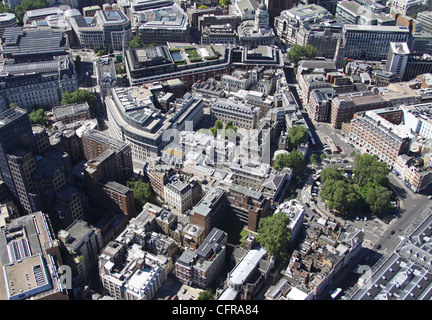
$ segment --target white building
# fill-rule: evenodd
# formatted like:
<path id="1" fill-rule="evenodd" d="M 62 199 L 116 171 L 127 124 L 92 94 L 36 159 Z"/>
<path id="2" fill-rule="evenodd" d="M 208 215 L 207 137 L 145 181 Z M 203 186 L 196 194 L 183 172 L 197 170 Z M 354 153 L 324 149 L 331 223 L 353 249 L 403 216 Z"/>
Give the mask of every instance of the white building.
<path id="1" fill-rule="evenodd" d="M 289 218 L 288 228 L 291 232 L 292 237 L 290 242 L 292 243 L 296 240 L 303 227 L 303 222 L 305 211 L 303 206 L 296 199 L 292 199 L 281 204 L 276 208 L 275 213 L 276 214 L 280 212 L 285 212 Z"/>
<path id="2" fill-rule="evenodd" d="M 224 99 L 226 98 L 220 98 L 212 101 L 210 108 L 210 112 L 212 119 L 220 119 L 225 123 L 231 121 L 234 126 L 241 128 L 250 129 L 254 129 L 258 125 L 258 121 L 260 112 L 260 108 L 252 105 L 245 101 L 237 101 L 233 98 Z"/>
<path id="3" fill-rule="evenodd" d="M 399 75 L 400 79 L 403 79 L 408 60 L 410 53 L 410 51 L 407 43 L 399 43 L 391 42 L 387 59 L 385 70 L 391 72 L 395 73 Z"/>
<path id="4" fill-rule="evenodd" d="M 83 48 L 94 48 L 96 47 L 107 48 L 111 46 L 114 50 L 121 50 L 128 47 L 130 41 L 132 36 L 131 28 L 131 24 L 127 16 L 121 10 L 97 10 L 94 17 L 85 17 L 81 15 L 74 15 L 69 20 L 72 28 L 77 37 L 79 42 Z"/>
<path id="5" fill-rule="evenodd" d="M 172 210 L 177 213 L 184 213 L 188 209 L 192 207 L 193 203 L 193 187 L 190 183 L 177 180 L 168 183 L 164 185 L 164 189 L 165 201 Z"/>

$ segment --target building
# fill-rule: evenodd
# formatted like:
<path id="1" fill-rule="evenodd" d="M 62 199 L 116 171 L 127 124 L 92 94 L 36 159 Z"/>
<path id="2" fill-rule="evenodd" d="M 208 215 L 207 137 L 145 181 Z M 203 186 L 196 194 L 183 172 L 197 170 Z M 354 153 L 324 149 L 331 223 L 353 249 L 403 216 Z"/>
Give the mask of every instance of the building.
<path id="1" fill-rule="evenodd" d="M 290 9 L 297 3 L 293 0 L 263 0 L 263 1 L 266 5 L 268 9 L 270 21 L 273 22 L 275 18 L 279 15 L 281 11 Z"/>
<path id="2" fill-rule="evenodd" d="M 176 4 L 172 0 L 170 5 L 139 10 L 131 10 L 131 15 L 138 34 L 144 44 L 166 45 L 167 42 L 189 42 L 190 24 L 187 14 Z"/>
<path id="3" fill-rule="evenodd" d="M 87 120 L 91 118 L 90 108 L 87 102 L 81 102 L 83 103 L 69 104 L 70 105 L 57 106 L 52 109 L 53 119 L 54 123 L 60 121 L 63 125 L 70 124 L 79 121 Z"/>
<path id="4" fill-rule="evenodd" d="M 62 254 L 64 262 L 71 267 L 73 277 L 80 277 L 85 281 L 87 278 L 89 269 L 97 261 L 99 253 L 102 249 L 102 237 L 99 229 L 88 225 L 88 223 L 82 220 L 77 220 L 67 228 L 64 230 L 60 230 L 58 234 L 58 238 L 62 244 L 63 251 Z"/>
<path id="5" fill-rule="evenodd" d="M 169 46 L 160 46 L 132 49 L 127 50 L 125 54 L 125 65 L 129 81 L 132 86 L 144 84 L 151 84 L 157 81 L 163 81 L 173 79 L 178 79 L 184 83 L 188 89 L 197 81 L 204 81 L 210 78 L 220 79 L 223 74 L 229 73 L 232 59 L 232 49 L 223 45 L 191 45 L 170 43 Z M 193 59 L 189 58 L 190 54 Z"/>
<path id="6" fill-rule="evenodd" d="M 118 238 L 107 245 L 100 254 L 98 262 L 99 268 L 99 275 L 103 286 L 108 292 L 109 296 L 116 300 L 151 300 L 162 286 L 166 276 L 166 272 L 165 267 L 167 263 L 167 259 L 159 255 L 155 255 L 143 250 L 139 245 L 135 243 L 129 246 Z"/>
<path id="7" fill-rule="evenodd" d="M 71 17 L 69 21 L 81 47 L 93 49 L 97 47 L 104 48 L 112 47 L 115 50 L 123 50 L 123 48 L 128 48 L 129 42 L 132 36 L 131 23 L 126 15 L 121 10 L 96 10 L 94 17 L 85 17 L 81 15 L 75 15 Z"/>
<path id="8" fill-rule="evenodd" d="M 182 181 L 177 179 L 164 184 L 164 197 L 165 201 L 168 205 L 174 212 L 182 214 L 186 212 L 186 210 L 190 209 L 194 203 L 193 198 L 193 189 L 197 187 L 195 183 L 191 183 Z"/>
<path id="9" fill-rule="evenodd" d="M 14 13 L 11 13 L 5 12 L 0 14 L 0 39 L 3 35 L 3 32 L 5 28 L 10 27 L 16 27 L 18 26 L 16 17 Z"/>
<path id="10" fill-rule="evenodd" d="M 286 201 L 280 204 L 276 209 L 274 215 L 280 212 L 284 212 L 289 218 L 288 228 L 291 232 L 291 243 L 290 241 L 291 248 L 299 240 L 298 237 L 302 231 L 303 225 L 303 220 L 305 215 L 305 211 L 303 205 L 299 203 L 296 199 L 291 199 L 293 200 Z"/>
<path id="11" fill-rule="evenodd" d="M 381 264 L 371 274 L 363 275 L 359 280 L 359 286 L 355 292 L 348 298 L 351 300 L 428 300 L 432 294 L 430 285 L 429 285 L 432 275 L 430 271 L 430 251 L 428 248 L 428 241 L 430 233 L 431 217 L 431 210 L 427 209 L 427 218 L 423 220 L 413 233 L 408 236 L 397 248 L 392 254 L 387 255 Z"/>
<path id="12" fill-rule="evenodd" d="M 399 79 L 404 79 L 404 76 L 407 65 L 407 63 L 410 53 L 407 43 L 397 43 L 391 42 L 390 46 L 385 67 L 385 70 L 389 72 L 395 73 L 401 78 Z"/>
<path id="13" fill-rule="evenodd" d="M 313 89 L 310 93 L 309 103 L 308 108 L 309 113 L 314 120 L 317 121 L 327 122 L 330 118 L 331 105 L 332 99 L 336 97 L 336 91 L 332 88 L 316 88 L 318 89 Z"/>
<path id="14" fill-rule="evenodd" d="M 9 164 L 9 156 L 16 148 L 27 148 L 34 151 L 36 150 L 36 144 L 34 140 L 31 125 L 26 111 L 18 107 L 14 108 L 11 108 L 7 110 L 0 115 L 0 157 L 1 161 L 0 168 L 0 172 L 4 182 L 6 183 L 8 194 L 12 199 L 18 203 L 20 198 L 14 179 L 16 178 L 12 171 L 11 164 Z M 26 204 L 25 208 L 32 212 L 31 208 Z"/>
<path id="15" fill-rule="evenodd" d="M 195 251 L 185 250 L 176 262 L 175 267 L 176 277 L 183 283 L 190 285 L 196 285 L 202 288 L 207 288 L 216 278 L 220 274 L 224 267 L 226 250 L 227 234 L 221 230 L 214 228 L 207 236 L 202 244 Z"/>
<path id="16" fill-rule="evenodd" d="M 14 219 L 2 226 L 0 232 L 3 239 L 0 244 L 0 255 L 2 267 L 1 271 L 4 284 L 0 291 L 1 298 L 4 300 L 69 300 L 67 284 L 61 276 L 60 267 L 63 263 L 58 242 L 56 241 L 52 232 L 49 220 L 41 211 L 32 213 L 32 215 Z"/>
<path id="17" fill-rule="evenodd" d="M 390 45 L 391 42 L 407 42 L 409 38 L 410 34 L 408 27 L 402 26 L 374 26 L 368 27 L 357 25 L 344 25 L 343 30 L 343 44 L 345 52 L 345 57 L 356 59 L 381 60 L 387 58 Z M 372 42 L 376 44 L 373 46 L 369 45 Z"/>
<path id="18" fill-rule="evenodd" d="M 335 17 L 337 21 L 343 24 L 362 25 L 392 26 L 395 26 L 396 20 L 394 17 L 389 14 L 381 13 L 375 13 L 359 3 L 355 1 L 344 0 L 337 3 Z"/>
<path id="19" fill-rule="evenodd" d="M 198 125 L 203 116 L 203 99 L 199 96 L 194 96 L 190 94 L 186 94 L 182 99 L 177 99 L 173 105 L 174 109 L 165 114 L 154 106 L 151 94 L 147 88 L 131 87 L 133 88 L 117 88 L 112 90 L 112 96 L 106 97 L 108 118 L 115 134 L 118 139 L 128 144 L 131 148 L 132 158 L 140 160 L 145 160 L 149 158 L 155 158 L 159 156 L 162 149 L 171 141 L 171 137 L 176 136 L 180 130 L 193 130 L 193 126 Z M 179 131 L 169 130 L 174 128 Z"/>
<path id="20" fill-rule="evenodd" d="M 273 30 L 269 24 L 269 15 L 267 11 L 267 8 L 263 1 L 258 7 L 255 14 L 254 20 L 248 20 L 241 22 L 237 30 L 238 33 L 239 43 L 242 46 L 252 47 L 260 45 L 273 45 L 275 40 L 275 35 Z"/>
<path id="21" fill-rule="evenodd" d="M 237 38 L 238 38 L 237 32 L 229 23 L 224 25 L 211 25 L 204 27 L 203 31 L 201 35 L 201 44 L 207 45 L 212 44 L 219 44 L 234 45 L 238 42 Z"/>
<path id="22" fill-rule="evenodd" d="M 362 92 L 358 93 L 354 93 L 339 95 L 332 100 L 331 113 L 330 121 L 334 129 L 341 128 L 342 123 L 348 122 L 353 118 L 355 113 L 362 111 L 366 111 L 376 109 L 380 109 L 389 106 L 389 103 L 385 100 L 378 94 L 375 94 L 367 92 Z"/>
<path id="23" fill-rule="evenodd" d="M 134 191 L 130 188 L 119 183 L 114 181 L 110 181 L 102 179 L 98 183 L 98 199 L 97 203 L 112 210 L 116 212 L 120 212 L 125 214 L 129 220 L 136 216 L 136 209 L 135 204 Z"/>
<path id="24" fill-rule="evenodd" d="M 231 120 L 232 125 L 240 128 L 253 129 L 258 125 L 258 121 L 260 112 L 260 108 L 252 105 L 247 102 L 243 100 L 239 101 L 232 98 L 218 98 L 211 102 L 210 108 L 210 112 L 211 118 L 215 120 L 217 119 L 221 120 L 225 123 Z"/>
<path id="25" fill-rule="evenodd" d="M 59 8 L 60 7 L 47 7 L 49 8 L 44 8 L 26 11 L 23 17 L 23 23 L 24 25 L 29 24 L 34 21 L 40 21 L 45 20 L 45 18 L 49 16 L 58 14 L 64 11 Z"/>
<path id="26" fill-rule="evenodd" d="M 417 16 L 417 20 L 421 23 L 423 30 L 427 32 L 432 33 L 432 11 L 424 11 L 422 12 L 418 12 Z"/>
<path id="27" fill-rule="evenodd" d="M 106 172 L 106 178 L 111 177 L 111 179 L 120 183 L 123 184 L 133 176 L 133 169 L 131 149 L 129 145 L 121 141 L 119 141 L 108 136 L 103 133 L 96 130 L 87 130 L 81 135 L 84 157 L 89 161 L 88 166 L 96 168 L 98 163 L 102 163 L 107 159 L 112 159 L 113 162 L 111 171 Z"/>
<path id="28" fill-rule="evenodd" d="M 326 22 L 330 22 L 333 18 L 329 11 L 319 5 L 313 4 L 309 4 L 307 5 L 299 5 L 298 7 L 287 10 L 281 10 L 279 14 L 275 17 L 274 22 L 275 31 L 278 37 L 286 44 L 290 46 L 297 44 L 300 44 L 298 40 L 298 33 L 305 28 L 309 28 L 314 25 Z M 272 3 L 275 1 L 269 1 Z"/>
<path id="29" fill-rule="evenodd" d="M 361 113 L 356 113 L 353 120 L 351 120 L 351 129 L 349 135 L 350 139 L 357 145 L 363 148 L 367 152 L 378 156 L 378 158 L 386 163 L 391 167 L 399 155 L 406 153 L 409 149 L 411 141 L 411 136 L 399 128 L 379 115 L 374 111 L 368 111 Z"/>
<path id="30" fill-rule="evenodd" d="M 401 14 L 410 16 L 411 15 L 421 11 L 424 7 L 424 6 L 427 2 L 423 0 L 393 0 L 389 2 L 390 6 L 390 12 L 393 14 Z"/>
<path id="31" fill-rule="evenodd" d="M 226 212 L 226 218 L 238 225 L 247 226 L 247 229 L 251 231 L 256 232 L 260 218 L 266 217 L 270 204 L 270 200 L 260 192 L 249 189 L 250 188 L 243 187 L 237 184 L 233 184 L 228 188 L 227 199 L 229 204 L 229 208 Z"/>

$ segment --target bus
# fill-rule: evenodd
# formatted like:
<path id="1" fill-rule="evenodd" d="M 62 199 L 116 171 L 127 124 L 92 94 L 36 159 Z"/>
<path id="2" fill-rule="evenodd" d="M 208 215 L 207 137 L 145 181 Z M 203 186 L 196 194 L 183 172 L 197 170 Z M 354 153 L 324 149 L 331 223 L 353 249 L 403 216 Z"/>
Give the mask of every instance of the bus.
<path id="1" fill-rule="evenodd" d="M 337 288 L 331 295 L 332 300 L 335 300 L 339 295 L 342 291 L 342 289 L 341 288 Z"/>

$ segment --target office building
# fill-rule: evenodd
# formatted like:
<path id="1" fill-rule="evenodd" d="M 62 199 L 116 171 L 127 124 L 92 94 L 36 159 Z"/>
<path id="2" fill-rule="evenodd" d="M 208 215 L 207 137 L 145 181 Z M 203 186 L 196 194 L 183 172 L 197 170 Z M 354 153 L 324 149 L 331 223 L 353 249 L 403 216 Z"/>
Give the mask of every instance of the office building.
<path id="1" fill-rule="evenodd" d="M 355 1 L 346 0 L 338 2 L 336 9 L 335 17 L 337 22 L 344 24 L 361 25 L 365 25 L 372 26 L 370 25 L 385 26 L 395 26 L 396 20 L 394 17 L 389 14 L 379 13 L 375 13 L 370 10 L 362 5 Z"/>
<path id="2" fill-rule="evenodd" d="M 363 148 L 366 152 L 377 155 L 379 159 L 391 166 L 393 165 L 398 155 L 406 153 L 409 149 L 411 141 L 411 136 L 372 110 L 360 113 L 356 113 L 351 123 L 351 128 L 349 136 L 353 142 Z"/>
<path id="3" fill-rule="evenodd" d="M 207 288 L 223 270 L 225 262 L 227 235 L 228 234 L 214 227 L 204 240 L 202 244 L 195 251 L 185 250 L 183 253 L 178 259 L 175 266 L 176 277 L 183 283 L 190 285 L 196 285 L 201 288 Z"/>
<path id="4" fill-rule="evenodd" d="M 233 45 L 237 44 L 238 40 L 237 41 L 238 35 L 236 30 L 232 28 L 230 24 L 223 25 L 211 25 L 204 27 L 203 31 L 201 35 L 201 44 L 207 45 L 210 44 L 220 44 Z"/>
<path id="5" fill-rule="evenodd" d="M 52 109 L 53 119 L 54 122 L 60 121 L 64 125 L 73 123 L 77 121 L 90 119 L 91 115 L 90 112 L 90 108 L 87 102 L 78 103 L 60 106 L 57 106 Z"/>
<path id="6" fill-rule="evenodd" d="M 331 115 L 330 120 L 333 128 L 338 129 L 342 127 L 342 123 L 351 121 L 353 118 L 355 113 L 362 111 L 365 111 L 384 108 L 390 106 L 388 102 L 378 94 L 375 94 L 367 92 L 362 92 L 358 93 L 354 93 L 339 95 L 332 100 L 331 111 Z"/>
<path id="7" fill-rule="evenodd" d="M 410 53 L 407 43 L 397 43 L 391 42 L 390 46 L 385 67 L 385 70 L 389 72 L 395 73 L 401 78 L 399 79 L 404 79 L 404 76 L 407 65 L 407 63 Z"/>
<path id="8" fill-rule="evenodd" d="M 157 81 L 164 81 L 172 79 L 180 79 L 188 89 L 197 81 L 204 81 L 210 78 L 220 79 L 223 74 L 228 74 L 230 70 L 232 58 L 232 49 L 222 45 L 202 45 L 180 44 L 170 43 L 169 46 L 160 46 L 132 49 L 127 50 L 125 54 L 125 65 L 129 81 L 132 86 L 144 84 L 151 84 Z"/>
<path id="9" fill-rule="evenodd" d="M 144 251 L 142 247 L 131 239 L 127 237 L 128 244 L 121 234 L 116 240 L 110 242 L 103 250 L 99 256 L 98 264 L 99 268 L 99 275 L 103 286 L 108 292 L 109 296 L 116 300 L 151 300 L 162 286 L 166 278 L 167 274 L 166 268 L 167 262 L 167 258 L 163 256 Z"/>
<path id="10" fill-rule="evenodd" d="M 389 1 L 390 8 L 390 12 L 393 14 L 400 14 L 407 15 L 409 16 L 418 12 L 422 11 L 427 1 L 423 0 L 391 0 L 393 1 Z"/>
<path id="11" fill-rule="evenodd" d="M 225 123 L 231 121 L 233 125 L 240 128 L 253 129 L 258 125 L 258 121 L 260 112 L 260 108 L 252 105 L 246 101 L 242 100 L 238 101 L 232 98 L 220 98 L 213 101 L 210 106 L 210 112 L 212 119 L 216 120 L 217 119 L 221 120 Z"/>
<path id="12" fill-rule="evenodd" d="M 164 114 L 153 105 L 151 92 L 145 88 L 134 87 L 130 88 L 117 88 L 112 90 L 112 96 L 106 98 L 108 117 L 114 132 L 119 140 L 126 142 L 130 146 L 133 159 L 144 160 L 151 158 L 156 158 L 167 143 L 169 143 L 174 131 L 167 131 L 171 128 L 193 130 L 193 126 L 198 125 L 202 118 L 203 114 L 203 101 L 201 97 L 187 94 L 181 99 L 177 99 L 174 104 L 174 108 L 171 112 Z"/>
<path id="13" fill-rule="evenodd" d="M 173 1 L 158 1 L 153 3 L 150 1 L 134 1 L 130 8 L 130 15 L 133 26 L 136 30 L 142 41 L 145 44 L 166 45 L 167 42 L 189 42 L 190 24 L 188 17 L 184 10 Z"/>
<path id="14" fill-rule="evenodd" d="M 85 281 L 87 278 L 89 269 L 97 261 L 99 253 L 102 249 L 102 240 L 101 233 L 99 229 L 88 225 L 88 223 L 82 220 L 77 220 L 67 228 L 58 232 L 58 238 L 61 242 L 63 251 L 62 254 L 64 262 L 72 268 L 72 277 L 80 277 Z"/>
<path id="15" fill-rule="evenodd" d="M 421 23 L 423 30 L 427 32 L 432 33 L 432 11 L 424 11 L 422 12 L 418 12 L 417 16 L 417 20 Z"/>
<path id="16" fill-rule="evenodd" d="M 119 141 L 108 136 L 101 132 L 94 130 L 86 130 L 81 137 L 84 154 L 84 156 L 89 162 L 89 167 L 97 167 L 96 163 L 103 162 L 107 159 L 112 159 L 112 170 L 106 172 L 107 176 L 106 177 L 123 184 L 133 176 L 133 170 L 131 150 L 129 145 L 121 141 Z M 96 161 L 92 162 L 93 159 L 99 159 Z"/>
<path id="17" fill-rule="evenodd" d="M 177 179 L 168 182 L 164 186 L 164 199 L 167 204 L 174 212 L 182 214 L 186 212 L 186 210 L 190 209 L 194 203 L 193 198 L 193 189 L 198 187 L 197 182 L 191 182 L 191 183 Z"/>
<path id="18" fill-rule="evenodd" d="M 65 279 L 61 277 L 61 273 L 59 267 L 63 264 L 58 241 L 56 241 L 51 229 L 50 222 L 46 215 L 40 211 L 34 213 L 30 216 L 23 217 L 10 220 L 7 224 L 3 225 L 0 231 L 2 239 L 0 243 L 1 272 L 4 283 L 0 291 L 1 300 L 69 300 Z"/>
<path id="19" fill-rule="evenodd" d="M 309 29 L 314 25 L 334 20 L 329 11 L 319 5 L 313 4 L 301 5 L 295 8 L 287 10 L 283 10 L 278 14 L 274 20 L 274 26 L 276 34 L 282 41 L 288 45 L 292 45 L 299 44 L 298 36 L 300 31 Z"/>
<path id="20" fill-rule="evenodd" d="M 126 215 L 128 220 L 129 220 L 136 216 L 136 209 L 135 204 L 134 191 L 130 188 L 119 183 L 111 180 L 102 179 L 98 181 L 97 203 L 114 211 L 122 213 Z"/>
<path id="21" fill-rule="evenodd" d="M 248 230 L 255 232 L 257 231 L 259 220 L 261 218 L 266 217 L 270 204 L 270 200 L 260 192 L 252 190 L 237 184 L 233 184 L 228 188 L 227 198 L 229 205 L 229 207 L 225 214 L 226 219 L 238 225 L 247 226 Z"/>
<path id="22" fill-rule="evenodd" d="M 281 11 L 286 10 L 293 8 L 294 5 L 298 3 L 294 0 L 263 0 L 262 2 L 267 6 L 269 15 L 270 22 L 273 23 L 274 19 L 279 15 Z"/>
<path id="23" fill-rule="evenodd" d="M 428 243 L 431 227 L 431 209 L 427 209 L 427 218 L 420 222 L 420 224 L 397 248 L 393 253 L 389 254 L 371 274 L 361 276 L 359 280 L 359 285 L 356 289 L 348 298 L 351 300 L 429 300 L 432 295 L 430 283 L 432 275 L 430 271 L 430 264 L 431 258 Z"/>
<path id="24" fill-rule="evenodd" d="M 16 27 L 18 26 L 16 17 L 14 13 L 11 13 L 5 12 L 0 14 L 0 39 L 3 35 L 3 32 L 5 28 L 10 27 Z"/>
<path id="25" fill-rule="evenodd" d="M 122 50 L 128 47 L 132 36 L 131 23 L 126 15 L 121 10 L 97 10 L 94 17 L 85 17 L 81 15 L 73 15 L 69 20 L 72 28 L 82 48 L 88 48 L 93 49 L 97 47 L 104 48 L 112 47 L 115 50 Z"/>
<path id="26" fill-rule="evenodd" d="M 403 26 L 372 26 L 368 27 L 357 25 L 344 25 L 343 30 L 343 44 L 345 52 L 344 53 L 345 57 L 356 59 L 383 60 L 387 58 L 391 42 L 407 42 L 411 33 L 408 28 Z M 371 47 L 370 43 L 376 44 Z"/>

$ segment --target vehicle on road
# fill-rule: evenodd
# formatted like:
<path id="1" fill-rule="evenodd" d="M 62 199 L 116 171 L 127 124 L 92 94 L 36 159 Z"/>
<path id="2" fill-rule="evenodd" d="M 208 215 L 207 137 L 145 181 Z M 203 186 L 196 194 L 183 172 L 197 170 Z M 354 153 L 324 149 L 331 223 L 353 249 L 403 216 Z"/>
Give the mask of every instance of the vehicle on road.
<path id="1" fill-rule="evenodd" d="M 395 232 L 395 230 L 391 230 L 390 233 L 392 236 Z"/>
<path id="2" fill-rule="evenodd" d="M 381 244 L 377 244 L 375 247 L 378 249 L 382 248 L 381 247 Z"/>

